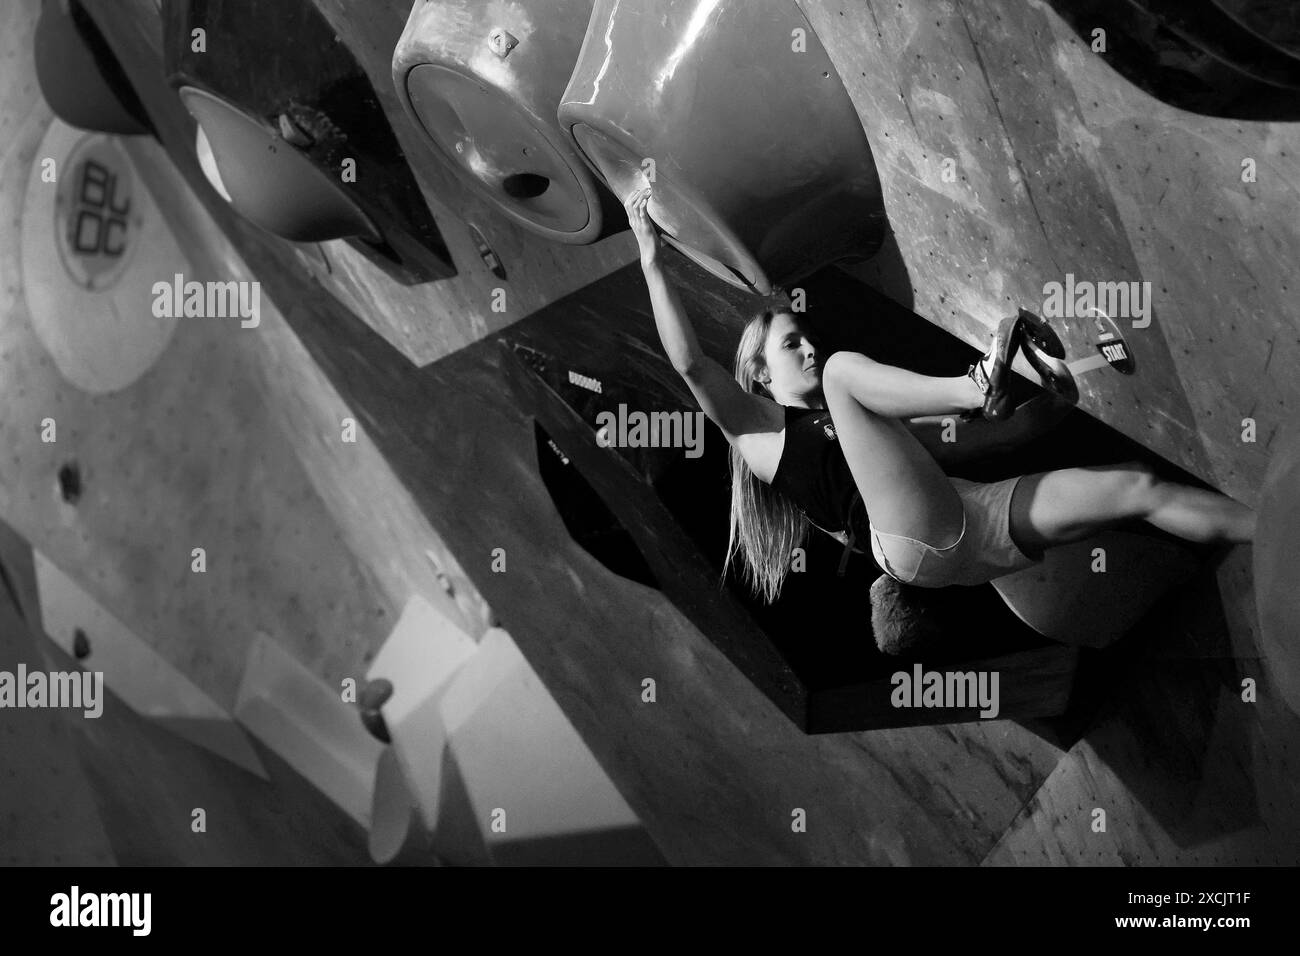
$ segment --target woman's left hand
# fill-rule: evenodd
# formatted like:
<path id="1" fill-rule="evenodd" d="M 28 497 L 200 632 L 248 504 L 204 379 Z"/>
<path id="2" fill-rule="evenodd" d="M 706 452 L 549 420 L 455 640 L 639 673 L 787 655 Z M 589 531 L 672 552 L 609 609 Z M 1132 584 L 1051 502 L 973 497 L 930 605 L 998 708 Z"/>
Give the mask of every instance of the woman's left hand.
<path id="1" fill-rule="evenodd" d="M 648 206 L 651 196 L 651 188 L 647 186 L 633 192 L 624 205 L 627 212 L 632 231 L 638 242 L 643 264 L 648 264 L 654 261 L 659 249 L 659 238 L 648 212 Z"/>

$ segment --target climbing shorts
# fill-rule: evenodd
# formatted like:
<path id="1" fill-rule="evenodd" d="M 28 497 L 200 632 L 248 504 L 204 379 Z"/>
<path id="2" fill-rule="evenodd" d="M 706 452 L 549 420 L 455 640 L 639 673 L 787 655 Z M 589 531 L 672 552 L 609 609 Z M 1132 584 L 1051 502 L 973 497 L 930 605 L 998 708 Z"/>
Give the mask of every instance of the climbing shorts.
<path id="1" fill-rule="evenodd" d="M 949 477 L 963 504 L 964 520 L 962 533 L 956 542 L 945 548 L 937 548 L 913 538 L 882 532 L 870 525 L 871 551 L 882 569 L 900 583 L 926 587 L 942 587 L 952 585 L 977 585 L 1031 566 L 1038 560 L 1027 556 L 1013 541 L 1010 532 L 1010 502 L 1020 477 L 992 483 L 979 483 Z"/>

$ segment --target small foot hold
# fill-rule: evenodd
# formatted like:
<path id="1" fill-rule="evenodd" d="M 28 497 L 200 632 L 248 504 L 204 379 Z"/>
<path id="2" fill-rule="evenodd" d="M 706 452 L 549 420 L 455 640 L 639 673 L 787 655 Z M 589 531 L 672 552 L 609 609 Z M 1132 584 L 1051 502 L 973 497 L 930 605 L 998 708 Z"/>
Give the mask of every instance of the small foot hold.
<path id="1" fill-rule="evenodd" d="M 1056 332 L 1044 320 L 1021 308 L 1019 315 L 1022 325 L 1021 352 L 1041 379 L 1043 386 L 1071 404 L 1078 404 L 1077 384 L 1065 360 L 1066 353 L 1064 346 Z"/>

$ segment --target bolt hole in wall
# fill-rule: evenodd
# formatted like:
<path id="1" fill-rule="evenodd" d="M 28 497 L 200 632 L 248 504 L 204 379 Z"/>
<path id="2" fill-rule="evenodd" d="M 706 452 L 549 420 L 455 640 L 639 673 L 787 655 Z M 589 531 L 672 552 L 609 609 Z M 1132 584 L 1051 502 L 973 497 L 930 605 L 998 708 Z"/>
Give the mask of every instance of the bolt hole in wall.
<path id="1" fill-rule="evenodd" d="M 61 466 L 57 474 L 57 482 L 61 498 L 64 502 L 74 505 L 79 501 L 82 493 L 82 477 L 79 465 L 74 460 Z"/>
<path id="2" fill-rule="evenodd" d="M 91 646 L 86 632 L 80 628 L 74 628 L 73 650 L 75 658 L 79 660 L 83 660 L 89 656 L 91 652 Z"/>

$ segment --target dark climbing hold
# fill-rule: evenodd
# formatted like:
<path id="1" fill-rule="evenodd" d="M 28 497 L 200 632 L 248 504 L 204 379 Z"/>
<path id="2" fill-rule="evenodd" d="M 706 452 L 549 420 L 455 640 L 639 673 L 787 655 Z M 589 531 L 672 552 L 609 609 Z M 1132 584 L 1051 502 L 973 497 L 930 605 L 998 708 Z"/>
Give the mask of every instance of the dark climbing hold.
<path id="1" fill-rule="evenodd" d="M 360 696 L 361 722 L 372 736 L 384 743 L 391 743 L 391 736 L 382 713 L 382 706 L 391 698 L 394 691 L 393 683 L 385 679 L 378 679 L 367 683 L 363 688 Z"/>
<path id="2" fill-rule="evenodd" d="M 74 657 L 78 660 L 83 660 L 90 655 L 91 650 L 88 638 L 83 629 L 77 628 L 74 632 L 73 649 Z"/>
<path id="3" fill-rule="evenodd" d="M 80 497 L 82 488 L 80 471 L 76 462 L 71 462 L 62 466 L 58 472 L 58 482 L 61 496 L 64 501 L 70 504 L 76 504 Z"/>
<path id="4" fill-rule="evenodd" d="M 391 743 L 391 737 L 382 714 L 379 710 L 362 710 L 361 715 L 361 722 L 370 734 L 381 742 L 386 744 Z"/>
<path id="5" fill-rule="evenodd" d="M 84 12 L 80 3 L 63 0 L 45 0 L 34 38 L 34 54 L 36 74 L 42 94 L 57 117 L 76 128 L 120 135 L 143 135 L 151 132 L 147 115 L 119 63 L 92 20 Z"/>
<path id="6" fill-rule="evenodd" d="M 385 679 L 378 679 L 367 683 L 362 690 L 359 703 L 362 710 L 377 710 L 390 699 L 394 691 L 392 683 Z"/>
<path id="7" fill-rule="evenodd" d="M 894 656 L 904 655 L 915 656 L 934 649 L 943 640 L 944 632 L 934 597 L 935 592 L 902 584 L 887 575 L 881 575 L 871 586 L 872 629 L 879 649 L 882 653 Z"/>

